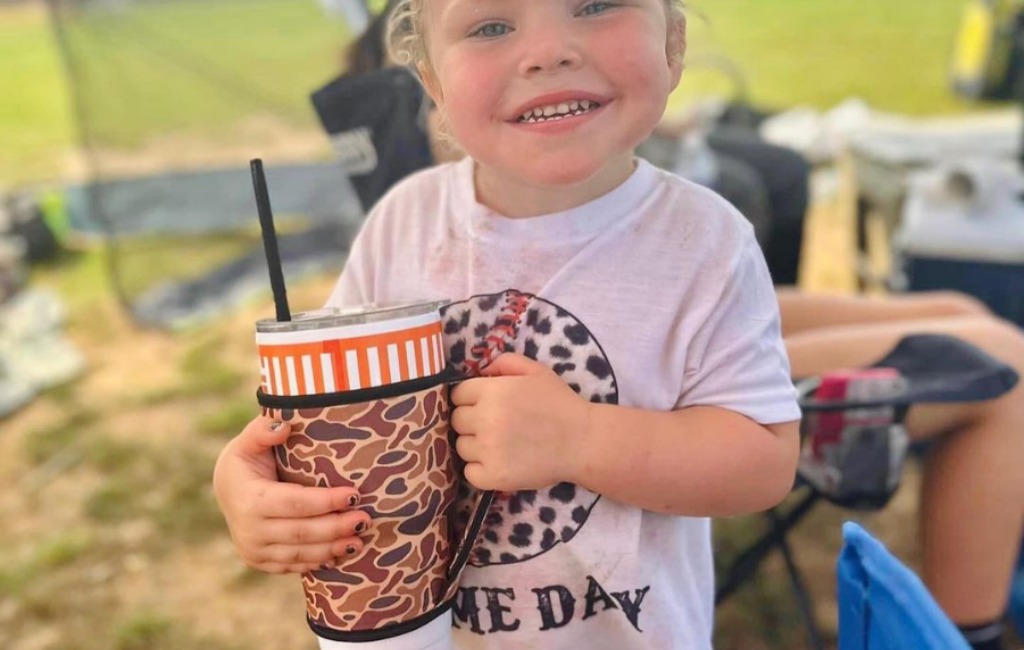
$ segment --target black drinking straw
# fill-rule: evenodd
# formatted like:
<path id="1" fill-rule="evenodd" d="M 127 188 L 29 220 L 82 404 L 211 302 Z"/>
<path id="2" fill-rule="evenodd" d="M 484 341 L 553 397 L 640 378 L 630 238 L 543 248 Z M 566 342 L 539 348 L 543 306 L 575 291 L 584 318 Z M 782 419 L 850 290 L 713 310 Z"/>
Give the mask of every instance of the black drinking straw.
<path id="1" fill-rule="evenodd" d="M 288 305 L 282 267 L 279 253 L 267 186 L 261 159 L 251 159 L 250 166 L 258 213 L 276 311 L 277 321 L 282 322 L 290 321 L 291 317 Z"/>

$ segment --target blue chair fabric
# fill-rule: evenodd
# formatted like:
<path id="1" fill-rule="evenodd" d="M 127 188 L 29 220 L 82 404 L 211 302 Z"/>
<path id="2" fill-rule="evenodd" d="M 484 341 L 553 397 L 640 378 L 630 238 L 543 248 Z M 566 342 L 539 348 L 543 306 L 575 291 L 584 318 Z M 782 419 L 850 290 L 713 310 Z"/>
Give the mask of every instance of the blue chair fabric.
<path id="1" fill-rule="evenodd" d="M 971 650 L 959 631 L 940 608 L 918 576 L 890 553 L 881 542 L 856 523 L 848 522 L 843 525 L 844 544 L 837 563 L 837 577 L 839 620 L 839 650 Z"/>

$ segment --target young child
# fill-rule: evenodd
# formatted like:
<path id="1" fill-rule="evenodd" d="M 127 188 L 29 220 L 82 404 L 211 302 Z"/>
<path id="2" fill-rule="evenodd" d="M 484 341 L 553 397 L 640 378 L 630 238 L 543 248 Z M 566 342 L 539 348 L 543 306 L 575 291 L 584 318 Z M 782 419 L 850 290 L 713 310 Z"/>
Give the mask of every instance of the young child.
<path id="1" fill-rule="evenodd" d="M 328 306 L 433 298 L 453 300 L 443 316 L 450 361 L 471 376 L 454 390 L 452 423 L 469 484 L 502 491 L 454 604 L 455 641 L 458 648 L 711 648 L 713 584 L 709 518 L 761 510 L 779 502 L 792 487 L 797 457 L 799 412 L 780 335 L 777 302 L 750 225 L 718 195 L 634 159 L 633 148 L 653 130 L 681 73 L 686 22 L 675 0 L 401 0 L 392 19 L 394 41 L 415 67 L 466 159 L 411 175 L 385 196 L 368 217 Z M 240 555 L 252 566 L 272 571 L 307 571 L 363 548 L 358 533 L 371 525 L 351 489 L 304 488 L 276 483 L 269 448 L 287 438 L 288 427 L 257 418 L 225 448 L 218 462 L 214 485 Z"/>

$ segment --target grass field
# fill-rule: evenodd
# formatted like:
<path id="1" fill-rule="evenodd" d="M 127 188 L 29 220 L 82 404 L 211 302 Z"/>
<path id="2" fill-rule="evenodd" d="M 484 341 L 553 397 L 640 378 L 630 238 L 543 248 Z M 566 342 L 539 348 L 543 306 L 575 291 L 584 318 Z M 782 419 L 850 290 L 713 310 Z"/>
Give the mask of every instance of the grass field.
<path id="1" fill-rule="evenodd" d="M 878 109 L 919 115 L 961 112 L 970 107 L 950 94 L 946 75 L 963 0 L 902 0 L 894 3 L 883 0 L 792 0 L 693 0 L 690 24 L 694 54 L 713 50 L 733 57 L 748 79 L 754 102 L 781 108 L 803 103 L 826 109 L 851 96 L 859 96 Z"/>
<path id="2" fill-rule="evenodd" d="M 133 4 L 120 11 L 88 14 L 66 22 L 67 41 L 73 57 L 80 62 L 81 91 L 96 143 L 100 146 L 134 147 L 157 134 L 185 130 L 215 137 L 224 128 L 248 116 L 268 111 L 314 127 L 314 117 L 306 99 L 309 91 L 327 79 L 338 65 L 343 33 L 340 24 L 326 19 L 316 3 L 275 0 L 212 3 L 198 0 L 171 3 Z"/>
<path id="3" fill-rule="evenodd" d="M 57 179 L 62 171 L 63 157 L 72 145 L 73 139 L 68 100 L 53 39 L 41 7 L 35 5 L 0 8 L 0 61 L 4 62 L 0 67 L 0 188 L 26 181 Z"/>
<path id="4" fill-rule="evenodd" d="M 71 148 L 82 135 L 96 152 L 140 148 L 152 141 L 175 137 L 169 148 L 186 136 L 193 142 L 204 139 L 212 149 L 245 136 L 232 129 L 250 119 L 270 115 L 286 127 L 318 129 L 306 96 L 336 72 L 347 35 L 343 24 L 327 19 L 316 3 L 273 0 L 215 3 L 187 0 L 175 3 L 124 4 L 115 10 L 70 14 L 60 25 L 72 68 L 64 65 L 55 32 L 41 2 L 0 8 L 0 154 L 0 186 L 61 179 Z M 80 106 L 85 128 L 79 131 L 73 120 L 75 105 Z M 67 84 L 69 70 L 79 82 L 73 89 Z"/>
<path id="5" fill-rule="evenodd" d="M 67 43 L 79 64 L 80 90 L 92 140 L 99 147 L 131 148 L 169 133 L 186 132 L 215 144 L 231 134 L 230 126 L 251 115 L 270 111 L 299 125 L 313 125 L 305 95 L 334 71 L 345 36 L 343 26 L 326 18 L 314 1 L 265 0 L 214 3 L 189 0 L 176 3 L 128 4 L 125 9 L 73 18 L 67 22 Z M 680 95 L 722 87 L 722 79 L 699 64 L 709 54 L 729 56 L 741 69 L 754 101 L 777 109 L 804 103 L 824 109 L 857 95 L 879 109 L 916 114 L 958 113 L 971 107 L 950 94 L 945 73 L 963 0 L 906 0 L 896 3 L 879 0 L 693 0 L 690 15 L 692 67 L 685 78 Z M 61 179 L 73 140 L 69 91 L 50 25 L 40 2 L 0 8 L 0 177 L 0 186 Z"/>

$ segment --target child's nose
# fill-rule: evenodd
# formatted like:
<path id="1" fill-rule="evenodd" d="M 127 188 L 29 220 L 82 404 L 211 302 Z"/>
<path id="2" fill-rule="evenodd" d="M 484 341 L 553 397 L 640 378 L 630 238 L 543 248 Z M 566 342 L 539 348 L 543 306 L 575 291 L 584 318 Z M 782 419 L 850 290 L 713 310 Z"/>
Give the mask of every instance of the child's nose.
<path id="1" fill-rule="evenodd" d="M 580 65 L 582 58 L 579 48 L 567 38 L 565 33 L 557 30 L 548 30 L 548 33 L 538 34 L 532 39 L 521 60 L 520 70 L 522 74 L 530 75 L 561 70 L 575 69 Z"/>

